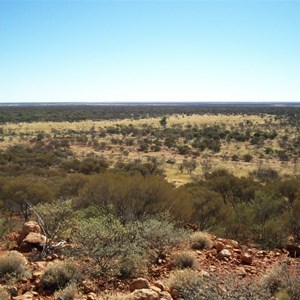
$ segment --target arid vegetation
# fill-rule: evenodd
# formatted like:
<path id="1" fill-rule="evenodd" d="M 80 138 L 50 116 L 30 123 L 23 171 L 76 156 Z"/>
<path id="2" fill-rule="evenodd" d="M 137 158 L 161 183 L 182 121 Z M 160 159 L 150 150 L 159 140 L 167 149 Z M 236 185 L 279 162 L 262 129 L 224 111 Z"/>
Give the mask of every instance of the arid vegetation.
<path id="1" fill-rule="evenodd" d="M 51 107 L 0 108 L 0 127 L 0 231 L 2 252 L 0 258 L 0 299 L 33 291 L 32 299 L 102 299 L 111 298 L 104 291 L 123 292 L 119 299 L 172 299 L 249 299 L 300 299 L 297 258 L 300 254 L 300 188 L 299 183 L 300 109 L 296 107 L 247 106 L 190 106 L 58 107 Z M 129 288 L 132 281 L 141 276 L 158 285 L 156 290 L 144 283 L 137 288 Z M 232 282 L 219 280 L 232 267 Z M 25 292 L 21 280 L 31 282 L 33 287 Z M 261 279 L 277 262 L 278 269 Z M 147 290 L 148 296 L 141 296 L 141 287 Z M 209 263 L 217 265 L 216 269 L 209 269 Z M 156 281 L 163 281 L 163 289 Z M 250 283 L 255 276 L 255 285 Z M 15 250 L 25 253 L 25 257 Z"/>

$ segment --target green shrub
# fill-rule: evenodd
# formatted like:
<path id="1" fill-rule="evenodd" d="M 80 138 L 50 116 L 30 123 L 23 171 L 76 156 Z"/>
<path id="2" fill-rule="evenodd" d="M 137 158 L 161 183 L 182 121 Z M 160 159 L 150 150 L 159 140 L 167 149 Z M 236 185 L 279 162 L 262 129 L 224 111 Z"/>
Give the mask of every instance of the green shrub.
<path id="1" fill-rule="evenodd" d="M 110 273 L 115 274 L 117 273 L 121 262 L 125 260 L 131 260 L 131 257 L 142 256 L 143 252 L 142 243 L 139 239 L 139 236 L 129 228 L 121 224 L 117 219 L 110 215 L 105 216 L 107 217 L 89 219 L 80 223 L 74 237 L 80 247 L 78 252 L 74 255 L 90 257 L 93 261 L 93 269 L 94 275 L 102 275 Z"/>
<path id="2" fill-rule="evenodd" d="M 243 157 L 244 162 L 251 162 L 253 158 L 252 155 L 248 154 L 245 154 Z"/>
<path id="3" fill-rule="evenodd" d="M 142 272 L 146 264 L 150 260 L 156 260 L 176 246 L 180 242 L 188 238 L 188 232 L 183 229 L 175 227 L 175 223 L 171 221 L 167 216 L 158 216 L 153 218 L 122 224 L 119 219 L 109 213 L 105 216 L 100 216 L 80 221 L 78 228 L 75 233 L 75 239 L 79 246 L 77 253 L 79 257 L 85 256 L 93 259 L 93 271 L 101 275 L 111 273 L 115 274 L 119 273 L 124 276 L 134 276 L 134 274 Z M 140 266 L 136 265 L 136 261 L 141 261 Z"/>
<path id="4" fill-rule="evenodd" d="M 177 298 L 180 298 L 192 300 L 199 300 L 203 294 L 202 290 L 204 286 L 204 283 L 201 275 L 197 271 L 185 270 L 181 270 L 179 271 L 175 271 L 171 276 L 168 283 L 169 285 L 169 289 L 172 295 L 177 295 Z"/>
<path id="5" fill-rule="evenodd" d="M 189 233 L 188 231 L 179 227 L 177 229 L 175 222 L 171 221 L 170 217 L 167 215 L 162 215 L 155 218 L 148 219 L 141 221 L 133 223 L 133 227 L 138 228 L 140 237 L 145 245 L 145 248 L 148 252 L 152 250 L 153 258 L 156 259 L 163 255 L 167 253 L 172 249 L 179 243 L 184 241 L 188 239 Z"/>
<path id="6" fill-rule="evenodd" d="M 71 205 L 71 201 L 58 200 L 50 203 L 40 204 L 33 208 L 34 213 L 37 217 L 37 221 L 44 230 L 47 237 L 47 244 L 51 245 L 50 244 L 54 238 L 58 238 L 62 233 L 66 232 L 70 228 L 73 223 L 73 211 Z M 43 222 L 41 225 L 41 221 Z"/>
<path id="7" fill-rule="evenodd" d="M 72 262 L 64 261 L 66 262 L 54 262 L 48 265 L 44 272 L 41 276 L 41 284 L 45 290 L 53 291 L 65 288 L 69 284 L 78 282 L 80 279 L 80 273 L 77 265 Z"/>
<path id="8" fill-rule="evenodd" d="M 277 219 L 270 219 L 266 221 L 266 222 L 262 227 L 261 232 L 262 232 L 260 240 L 260 245 L 265 248 L 271 249 L 278 248 L 282 248 L 285 246 L 287 234 L 287 230 L 286 226 L 287 225 L 282 222 L 281 223 L 281 218 Z"/>
<path id="9" fill-rule="evenodd" d="M 52 201 L 54 197 L 54 195 L 50 188 L 44 183 L 37 182 L 27 179 L 21 178 L 17 178 L 12 180 L 3 187 L 3 197 L 5 206 L 7 210 L 13 213 L 19 213 L 23 215 L 26 222 L 31 214 L 30 204 L 35 205 L 39 203 L 44 203 Z"/>
<path id="10" fill-rule="evenodd" d="M 270 182 L 278 179 L 279 178 L 279 174 L 276 170 L 269 167 L 259 167 L 259 168 L 251 172 L 250 173 L 249 175 L 254 177 L 261 181 L 262 182 Z"/>
<path id="11" fill-rule="evenodd" d="M 69 174 L 61 183 L 58 194 L 60 198 L 61 197 L 65 199 L 78 196 L 79 191 L 84 185 L 88 180 L 88 176 L 81 174 Z"/>
<path id="12" fill-rule="evenodd" d="M 285 203 L 283 199 L 258 191 L 255 194 L 255 198 L 250 203 L 242 202 L 236 205 L 229 219 L 225 230 L 228 237 L 244 242 L 253 241 L 262 247 L 272 249 L 270 248 L 283 247 L 287 233 L 288 226 L 283 216 L 283 212 L 285 208 Z"/>
<path id="13" fill-rule="evenodd" d="M 173 262 L 174 266 L 180 269 L 190 268 L 195 269 L 196 269 L 200 266 L 199 265 L 197 258 L 194 254 L 187 252 L 183 252 L 176 254 L 173 259 Z"/>
<path id="14" fill-rule="evenodd" d="M 281 295 L 282 299 L 287 299 L 282 297 L 287 296 L 289 300 L 296 300 L 300 299 L 300 277 L 289 269 L 288 265 L 284 263 L 285 264 L 277 265 L 274 267 L 266 274 L 262 280 L 262 286 L 272 295 Z"/>
<path id="15" fill-rule="evenodd" d="M 147 259 L 141 255 L 135 255 L 130 253 L 130 254 L 121 261 L 119 267 L 119 272 L 122 278 L 131 278 L 138 277 L 145 273 L 145 272 L 147 268 Z"/>
<path id="16" fill-rule="evenodd" d="M 213 245 L 213 243 L 210 237 L 207 233 L 198 231 L 193 233 L 190 238 L 192 244 L 192 248 L 195 249 L 199 250 L 206 249 L 210 249 Z"/>
<path id="17" fill-rule="evenodd" d="M 63 289 L 55 293 L 55 299 L 58 300 L 73 300 L 77 294 L 78 292 L 77 285 L 74 283 L 72 283 L 68 285 Z"/>
<path id="18" fill-rule="evenodd" d="M 20 253 L 16 251 L 10 251 L 2 257 L 0 259 L 0 278 L 6 275 L 9 275 L 17 277 L 27 276 L 28 274 L 26 267 L 27 261 L 25 257 Z"/>
<path id="19" fill-rule="evenodd" d="M 221 227 L 224 223 L 228 216 L 230 208 L 229 206 L 224 204 L 222 198 L 217 192 L 211 191 L 206 188 L 201 187 L 196 184 L 190 184 L 186 187 L 184 187 L 189 193 L 189 197 L 185 200 L 191 202 L 192 208 L 192 214 L 189 222 L 196 224 L 201 231 L 210 231 L 215 230 Z"/>
<path id="20" fill-rule="evenodd" d="M 80 191 L 78 197 L 74 198 L 73 204 L 77 208 L 85 208 L 91 205 L 96 205 L 105 207 L 120 218 L 123 224 L 124 223 L 142 219 L 147 215 L 154 215 L 164 211 L 170 210 L 177 217 L 183 219 L 188 219 L 191 213 L 190 204 L 186 199 L 186 194 L 178 191 L 168 182 L 156 176 L 143 176 L 140 174 L 129 175 L 115 172 L 108 172 L 103 174 L 92 176 L 87 184 L 86 183 Z"/>

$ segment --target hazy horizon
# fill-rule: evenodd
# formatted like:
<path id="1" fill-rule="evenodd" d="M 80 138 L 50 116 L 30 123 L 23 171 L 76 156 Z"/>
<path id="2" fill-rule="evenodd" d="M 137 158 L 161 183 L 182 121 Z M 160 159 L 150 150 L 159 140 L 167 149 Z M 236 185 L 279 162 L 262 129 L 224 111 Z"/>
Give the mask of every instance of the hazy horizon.
<path id="1" fill-rule="evenodd" d="M 104 102 L 111 103 L 124 102 L 236 102 L 300 102 L 300 17 L 300 2 L 294 1 L 114 1 L 0 1 L 0 103 L 43 102 Z"/>

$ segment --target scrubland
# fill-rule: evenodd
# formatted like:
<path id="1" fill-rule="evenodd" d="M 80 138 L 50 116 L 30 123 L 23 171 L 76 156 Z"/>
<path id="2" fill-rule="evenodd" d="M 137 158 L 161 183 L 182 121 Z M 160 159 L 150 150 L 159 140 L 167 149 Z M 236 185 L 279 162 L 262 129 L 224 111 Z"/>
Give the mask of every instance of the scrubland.
<path id="1" fill-rule="evenodd" d="M 0 258 L 0 298 L 25 297 L 16 299 L 211 299 L 299 299 L 300 211 L 299 161 L 300 149 L 300 109 L 296 107 L 195 107 L 107 107 L 65 107 L 16 109 L 10 108 L 0 112 L 0 204 L 1 208 L 0 223 L 1 247 Z"/>

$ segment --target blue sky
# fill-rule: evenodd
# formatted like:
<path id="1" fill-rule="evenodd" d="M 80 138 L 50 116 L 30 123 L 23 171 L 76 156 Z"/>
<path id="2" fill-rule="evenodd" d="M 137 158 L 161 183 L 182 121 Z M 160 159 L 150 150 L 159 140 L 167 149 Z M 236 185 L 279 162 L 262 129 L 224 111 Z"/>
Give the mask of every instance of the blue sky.
<path id="1" fill-rule="evenodd" d="M 300 101 L 300 1 L 4 1 L 0 1 L 0 102 L 47 101 L 258 101 Z"/>

